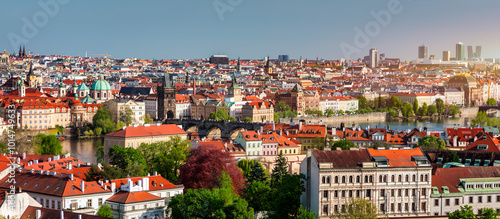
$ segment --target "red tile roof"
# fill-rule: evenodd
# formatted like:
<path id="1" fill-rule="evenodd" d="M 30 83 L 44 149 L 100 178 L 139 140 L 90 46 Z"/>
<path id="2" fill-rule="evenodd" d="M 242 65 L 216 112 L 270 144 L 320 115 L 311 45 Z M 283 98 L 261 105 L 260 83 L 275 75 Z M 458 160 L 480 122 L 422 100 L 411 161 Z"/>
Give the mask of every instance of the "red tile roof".
<path id="1" fill-rule="evenodd" d="M 61 211 L 61 210 L 52 209 L 36 207 L 32 206 L 28 206 L 27 208 L 21 216 L 20 218 L 23 219 L 34 219 L 36 216 L 36 211 L 39 210 L 41 211 L 40 219 L 60 219 Z M 80 214 L 82 219 L 106 219 L 106 217 L 104 217 L 93 215 L 78 213 L 71 211 L 62 210 L 64 215 L 64 219 L 70 219 L 79 218 Z"/>
<path id="2" fill-rule="evenodd" d="M 459 193 L 458 187 L 460 184 L 460 179 L 473 178 L 479 178 L 500 177 L 500 166 L 491 166 L 483 167 L 479 166 L 477 167 L 465 167 L 443 168 L 437 168 L 434 174 L 431 181 L 433 186 L 437 187 L 442 194 L 442 186 L 447 186 L 450 193 Z"/>
<path id="3" fill-rule="evenodd" d="M 332 163 L 334 168 L 361 168 L 360 163 L 365 162 L 371 162 L 371 158 L 365 149 L 361 150 L 350 150 L 338 151 L 334 150 L 330 151 L 321 151 L 316 149 L 312 151 L 318 163 Z"/>
<path id="4" fill-rule="evenodd" d="M 126 137 L 140 137 L 147 136 L 170 135 L 181 135 L 186 134 L 186 132 L 174 124 L 164 124 L 166 125 L 162 125 L 158 126 L 157 125 L 145 126 L 136 126 L 138 127 L 131 126 L 127 127 L 124 129 L 113 132 L 106 135 L 106 136 L 119 137 L 125 138 Z"/>
<path id="5" fill-rule="evenodd" d="M 115 194 L 105 201 L 108 201 L 125 204 L 130 203 L 144 202 L 149 201 L 157 200 L 161 200 L 164 198 L 149 193 L 144 191 L 136 192 L 128 192 L 122 191 Z"/>
<path id="6" fill-rule="evenodd" d="M 417 166 L 415 162 L 410 158 L 413 156 L 424 156 L 424 155 L 420 148 L 416 148 L 415 149 L 411 149 L 389 150 L 383 150 L 371 149 L 367 149 L 370 156 L 383 156 L 387 158 L 389 163 L 390 167 L 415 167 Z"/>

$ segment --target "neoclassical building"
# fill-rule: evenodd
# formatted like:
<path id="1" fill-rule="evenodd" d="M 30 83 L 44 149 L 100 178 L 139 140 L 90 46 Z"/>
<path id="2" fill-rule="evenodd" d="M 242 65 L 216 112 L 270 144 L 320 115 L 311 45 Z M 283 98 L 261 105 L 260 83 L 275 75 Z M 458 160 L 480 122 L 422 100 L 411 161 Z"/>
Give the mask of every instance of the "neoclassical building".
<path id="1" fill-rule="evenodd" d="M 471 106 L 477 106 L 481 105 L 485 101 L 483 98 L 483 93 L 482 89 L 481 84 L 477 82 L 475 78 L 469 74 L 458 74 L 452 78 L 448 81 L 447 88 L 455 88 L 459 90 L 464 92 L 464 104 Z"/>

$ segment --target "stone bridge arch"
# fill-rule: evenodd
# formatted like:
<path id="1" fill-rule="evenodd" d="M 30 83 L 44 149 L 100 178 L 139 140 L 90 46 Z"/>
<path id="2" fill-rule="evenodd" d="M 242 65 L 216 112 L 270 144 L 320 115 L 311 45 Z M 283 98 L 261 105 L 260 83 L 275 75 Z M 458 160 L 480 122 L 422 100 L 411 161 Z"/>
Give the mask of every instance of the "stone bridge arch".
<path id="1" fill-rule="evenodd" d="M 199 126 L 195 124 L 191 124 L 187 126 L 188 128 L 186 129 L 186 133 L 190 134 L 191 133 L 195 132 L 199 133 Z"/>
<path id="2" fill-rule="evenodd" d="M 215 139 L 220 139 L 222 135 L 222 131 L 223 129 L 218 126 L 211 126 L 213 127 L 209 128 L 206 134 L 206 138 Z"/>
<path id="3" fill-rule="evenodd" d="M 246 129 L 241 127 L 237 127 L 231 131 L 229 137 L 229 138 L 234 140 L 241 131 L 246 131 Z"/>

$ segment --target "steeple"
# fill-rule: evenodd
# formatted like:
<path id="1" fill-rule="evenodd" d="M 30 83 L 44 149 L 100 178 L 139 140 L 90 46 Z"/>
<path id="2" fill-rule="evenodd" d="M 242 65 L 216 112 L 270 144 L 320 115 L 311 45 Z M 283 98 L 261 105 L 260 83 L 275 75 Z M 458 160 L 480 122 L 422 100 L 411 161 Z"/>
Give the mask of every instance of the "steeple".
<path id="1" fill-rule="evenodd" d="M 263 73 L 268 74 L 272 74 L 272 69 L 271 69 L 269 56 L 268 55 L 267 60 L 264 71 L 266 71 Z"/>
<path id="2" fill-rule="evenodd" d="M 28 77 L 33 76 L 34 76 L 32 64 L 33 65 L 32 61 L 31 63 L 30 61 L 29 74 L 28 72 Z"/>
<path id="3" fill-rule="evenodd" d="M 24 47 L 23 45 L 23 48 L 22 57 L 26 57 L 25 45 Z"/>
<path id="4" fill-rule="evenodd" d="M 237 84 L 236 75 L 234 70 L 233 72 L 232 79 L 232 83 L 230 87 L 228 88 L 235 89 L 240 89 Z"/>
<path id="5" fill-rule="evenodd" d="M 22 57 L 22 48 L 21 44 L 19 49 L 18 56 L 21 57 Z"/>
<path id="6" fill-rule="evenodd" d="M 170 74 L 165 72 L 164 75 L 163 83 L 162 84 L 163 88 L 173 88 L 172 85 L 171 81 L 170 80 Z"/>
<path id="7" fill-rule="evenodd" d="M 239 72 L 241 72 L 241 64 L 240 57 L 238 57 L 237 70 Z"/>

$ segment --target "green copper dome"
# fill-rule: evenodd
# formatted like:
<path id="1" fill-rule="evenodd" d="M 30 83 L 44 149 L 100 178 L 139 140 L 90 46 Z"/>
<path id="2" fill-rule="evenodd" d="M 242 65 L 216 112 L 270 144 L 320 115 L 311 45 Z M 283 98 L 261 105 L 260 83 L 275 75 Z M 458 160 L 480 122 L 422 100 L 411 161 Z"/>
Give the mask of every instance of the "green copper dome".
<path id="1" fill-rule="evenodd" d="M 111 90 L 110 83 L 102 79 L 99 79 L 92 84 L 91 89 L 91 90 L 98 91 L 104 91 Z"/>

